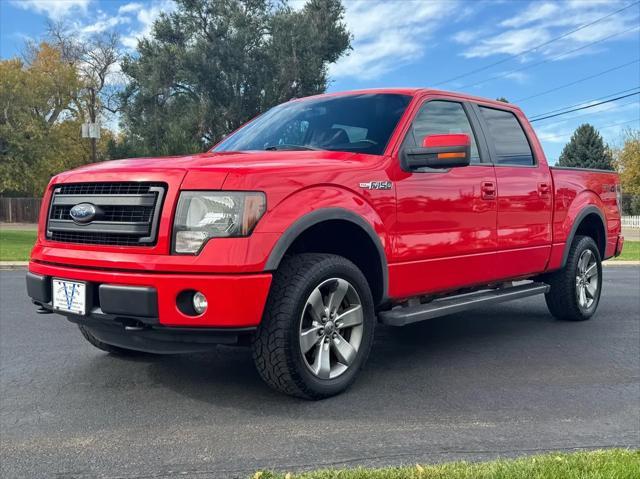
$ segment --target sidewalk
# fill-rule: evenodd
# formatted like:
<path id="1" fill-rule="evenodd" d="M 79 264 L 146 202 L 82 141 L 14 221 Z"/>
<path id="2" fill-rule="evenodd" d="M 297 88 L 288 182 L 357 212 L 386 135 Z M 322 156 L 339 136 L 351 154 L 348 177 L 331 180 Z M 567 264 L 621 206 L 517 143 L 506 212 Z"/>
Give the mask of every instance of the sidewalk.
<path id="1" fill-rule="evenodd" d="M 26 269 L 28 265 L 28 261 L 0 261 L 0 270 L 15 270 Z"/>
<path id="2" fill-rule="evenodd" d="M 11 230 L 29 231 L 33 231 L 37 230 L 37 224 L 33 223 L 12 223 L 0 222 L 0 229 Z"/>

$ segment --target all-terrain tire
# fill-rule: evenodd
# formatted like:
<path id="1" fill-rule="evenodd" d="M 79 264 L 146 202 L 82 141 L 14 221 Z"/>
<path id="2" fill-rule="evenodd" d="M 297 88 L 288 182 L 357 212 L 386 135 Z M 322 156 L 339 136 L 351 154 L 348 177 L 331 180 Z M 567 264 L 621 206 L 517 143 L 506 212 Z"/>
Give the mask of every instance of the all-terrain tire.
<path id="1" fill-rule="evenodd" d="M 551 314 L 559 320 L 582 321 L 591 318 L 596 311 L 599 303 L 602 287 L 602 266 L 600 253 L 596 243 L 590 236 L 576 236 L 571 245 L 567 261 L 564 268 L 548 275 L 544 280 L 551 286 L 550 290 L 545 296 L 546 303 Z M 588 250 L 592 255 L 597 273 L 597 277 L 593 283 L 596 287 L 595 293 L 588 299 L 593 301 L 587 306 L 580 304 L 579 281 L 580 276 L 579 263 L 584 254 L 589 257 Z"/>
<path id="2" fill-rule="evenodd" d="M 260 376 L 271 387 L 286 394 L 307 399 L 319 399 L 335 395 L 347 389 L 353 382 L 366 361 L 373 342 L 375 323 L 374 303 L 368 282 L 360 270 L 350 261 L 340 256 L 329 254 L 305 253 L 284 258 L 274 276 L 262 321 L 252 343 L 253 359 Z M 362 307 L 361 340 L 355 358 L 338 377 L 326 379 L 315 376 L 305 359 L 301 344 L 301 327 L 307 306 L 307 300 L 315 289 L 333 278 L 345 280 L 355 289 Z"/>
<path id="3" fill-rule="evenodd" d="M 122 356 L 137 356 L 147 354 L 139 351 L 138 351 L 120 347 L 105 343 L 97 339 L 85 326 L 79 325 L 79 329 L 84 338 L 91 344 L 95 347 L 103 351 L 107 352 L 111 354 Z"/>

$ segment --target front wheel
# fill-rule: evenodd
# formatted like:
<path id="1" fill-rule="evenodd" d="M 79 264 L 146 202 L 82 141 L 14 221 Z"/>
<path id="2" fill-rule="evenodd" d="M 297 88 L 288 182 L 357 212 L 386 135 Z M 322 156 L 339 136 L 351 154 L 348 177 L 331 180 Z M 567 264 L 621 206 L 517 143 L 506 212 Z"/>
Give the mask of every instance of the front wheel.
<path id="1" fill-rule="evenodd" d="M 602 286 L 602 267 L 600 254 L 597 245 L 591 237 L 583 236 L 577 236 L 572 243 L 565 268 L 552 274 L 547 281 L 551 286 L 550 290 L 545 296 L 547 305 L 551 313 L 558 319 L 576 321 L 588 320 L 595 312 L 599 303 Z"/>
<path id="2" fill-rule="evenodd" d="M 271 387 L 290 395 L 311 399 L 319 399 L 340 393 L 352 384 L 366 360 L 373 341 L 375 322 L 373 301 L 369 286 L 363 274 L 353 263 L 342 257 L 329 254 L 314 254 L 308 253 L 285 258 L 274 276 L 263 319 L 253 343 L 253 356 L 256 367 L 261 376 Z"/>

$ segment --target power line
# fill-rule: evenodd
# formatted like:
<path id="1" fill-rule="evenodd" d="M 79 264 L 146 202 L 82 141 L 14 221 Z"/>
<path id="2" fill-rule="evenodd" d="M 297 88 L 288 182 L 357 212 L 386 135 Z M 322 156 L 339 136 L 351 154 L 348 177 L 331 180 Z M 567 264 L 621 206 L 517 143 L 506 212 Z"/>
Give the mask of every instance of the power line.
<path id="1" fill-rule="evenodd" d="M 530 96 L 514 100 L 514 103 L 518 103 L 542 96 L 555 91 L 589 80 L 620 69 L 640 61 L 640 58 L 634 60 L 617 66 L 586 77 L 581 78 L 572 82 L 562 85 L 553 88 Z"/>
<path id="2" fill-rule="evenodd" d="M 602 126 L 595 129 L 601 130 L 609 128 L 623 125 L 634 122 L 640 122 L 640 119 L 634 119 L 626 121 L 623 122 L 615 123 L 604 126 Z"/>
<path id="3" fill-rule="evenodd" d="M 612 110 L 605 110 L 601 112 L 588 113 L 572 116 L 570 118 L 562 119 L 549 123 L 545 123 L 544 126 L 546 128 L 555 125 L 564 123 L 567 121 L 573 120 L 581 118 L 588 116 L 592 117 L 601 113 L 607 114 L 608 113 L 612 113 Z M 634 100 L 635 101 L 626 102 L 619 104 L 619 107 L 623 107 L 629 105 L 638 105 L 640 108 L 640 103 Z M 535 120 L 530 120 L 531 123 Z"/>
<path id="4" fill-rule="evenodd" d="M 620 126 L 634 122 L 640 122 L 640 119 L 633 119 L 627 121 L 615 123 L 603 126 L 597 127 L 593 127 L 598 131 L 614 127 Z M 557 136 L 563 137 L 570 138 L 570 137 L 575 131 L 576 130 L 572 131 L 569 131 L 561 133 Z"/>
<path id="5" fill-rule="evenodd" d="M 600 102 L 585 106 L 571 109 L 553 114 L 545 116 L 539 118 L 531 119 L 530 122 L 534 122 L 543 120 L 563 115 L 577 111 L 592 108 L 597 106 L 615 101 L 632 96 L 640 94 L 640 91 L 636 91 L 638 92 L 631 93 L 617 97 L 608 100 L 600 101 Z"/>
<path id="6" fill-rule="evenodd" d="M 466 84 L 457 88 L 460 90 L 472 87 L 486 83 L 493 80 L 507 77 L 511 74 L 530 69 L 538 66 L 547 63 L 561 59 L 566 56 L 592 46 L 606 41 L 614 37 L 622 35 L 631 31 L 636 30 L 640 27 L 636 26 L 623 31 L 618 32 L 582 46 L 566 52 L 554 57 L 547 58 L 547 59 L 523 66 L 523 67 L 511 70 L 489 78 L 472 83 Z M 639 18 L 635 20 L 640 20 Z"/>
<path id="7" fill-rule="evenodd" d="M 529 118 L 535 118 L 546 115 L 572 108 L 580 106 L 587 105 L 594 101 L 605 99 L 612 96 L 623 94 L 633 91 L 640 87 L 636 86 L 628 89 L 615 92 L 592 99 L 588 100 L 584 100 L 578 103 L 562 107 L 542 113 L 538 114 L 529 115 Z"/>
<path id="8" fill-rule="evenodd" d="M 511 55 L 503 59 L 484 66 L 456 76 L 446 80 L 434 84 L 431 86 L 437 86 L 448 83 L 467 76 L 492 68 L 492 67 L 506 62 L 532 52 L 542 47 L 550 44 L 597 23 L 632 7 L 640 3 L 640 0 L 639 0 L 595 20 L 563 34 L 559 36 L 517 54 Z"/>

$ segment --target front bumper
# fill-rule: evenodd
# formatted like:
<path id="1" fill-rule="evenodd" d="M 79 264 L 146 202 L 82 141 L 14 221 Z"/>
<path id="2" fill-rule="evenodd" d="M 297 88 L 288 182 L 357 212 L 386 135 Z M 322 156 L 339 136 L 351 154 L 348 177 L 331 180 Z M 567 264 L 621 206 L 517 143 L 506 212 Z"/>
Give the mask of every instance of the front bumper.
<path id="1" fill-rule="evenodd" d="M 260 322 L 271 283 L 271 273 L 245 274 L 191 274 L 155 273 L 132 271 L 105 271 L 36 262 L 32 261 L 29 265 L 29 273 L 27 277 L 27 291 L 33 302 L 47 310 L 53 310 L 51 299 L 51 278 L 57 278 L 87 282 L 87 316 L 70 315 L 77 323 L 85 319 L 124 323 L 159 328 L 255 328 Z M 183 313 L 178 307 L 178 295 L 184 291 L 201 291 L 207 298 L 209 306 L 201 316 L 194 316 Z"/>

